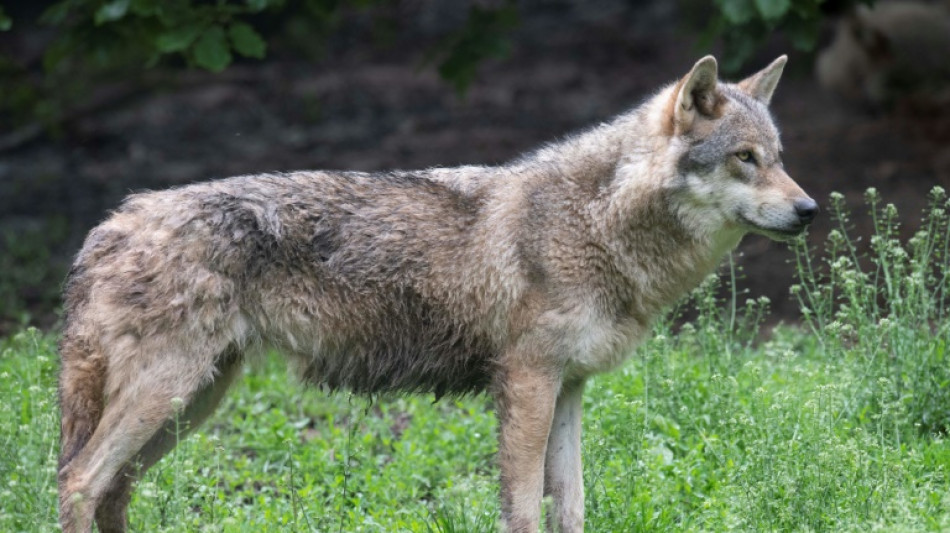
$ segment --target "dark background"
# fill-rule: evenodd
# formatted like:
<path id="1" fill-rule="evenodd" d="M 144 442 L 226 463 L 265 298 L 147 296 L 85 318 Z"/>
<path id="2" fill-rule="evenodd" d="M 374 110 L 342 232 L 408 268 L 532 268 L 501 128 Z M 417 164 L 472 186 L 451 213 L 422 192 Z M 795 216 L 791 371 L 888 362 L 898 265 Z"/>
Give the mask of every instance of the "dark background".
<path id="1" fill-rule="evenodd" d="M 131 191 L 162 188 L 239 174 L 319 168 L 365 170 L 504 163 L 527 150 L 634 107 L 662 85 L 684 75 L 699 57 L 711 50 L 696 45 L 704 10 L 694 2 L 599 0 L 583 2 L 538 0 L 519 4 L 520 25 L 513 31 L 509 57 L 484 62 L 464 96 L 443 80 L 425 60 L 442 35 L 466 16 L 466 2 L 405 2 L 394 10 L 400 24 L 383 45 L 374 35 L 373 23 L 358 12 L 347 18 L 319 58 L 272 46 L 264 61 L 242 60 L 219 75 L 185 68 L 165 74 L 175 82 L 100 95 L 99 106 L 26 143 L 0 152 L 0 333 L 27 322 L 50 328 L 56 324 L 59 290 L 66 268 L 86 233 Z M 863 191 L 873 185 L 902 212 L 904 234 L 914 229 L 929 190 L 937 183 L 950 188 L 950 115 L 942 110 L 901 107 L 872 111 L 840 102 L 820 89 L 813 77 L 814 54 L 798 52 L 778 33 L 758 52 L 741 75 L 757 70 L 784 52 L 791 60 L 771 106 L 783 132 L 786 170 L 823 206 L 832 190 L 844 193 L 848 204 L 863 213 Z M 793 320 L 797 307 L 787 293 L 794 276 L 787 247 L 752 235 L 742 242 L 739 261 L 751 294 L 769 296 L 776 316 Z M 43 30 L 0 34 L 0 50 L 26 55 L 43 46 Z M 809 239 L 818 247 L 832 222 L 821 215 Z M 867 217 L 854 216 L 855 234 L 868 235 Z M 0 135 L 12 131 L 12 126 L 0 124 Z M 821 42 L 827 41 L 831 20 Z"/>

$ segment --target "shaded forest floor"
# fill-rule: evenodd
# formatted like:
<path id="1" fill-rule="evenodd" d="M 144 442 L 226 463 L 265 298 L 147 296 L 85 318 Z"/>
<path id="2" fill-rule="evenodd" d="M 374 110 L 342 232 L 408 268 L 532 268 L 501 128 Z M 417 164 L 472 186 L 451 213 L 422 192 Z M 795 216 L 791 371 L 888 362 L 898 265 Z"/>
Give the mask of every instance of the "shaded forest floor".
<path id="1" fill-rule="evenodd" d="M 653 2 L 634 9 L 621 2 L 598 2 L 613 8 L 601 10 L 568 5 L 524 14 L 509 58 L 484 64 L 476 81 L 462 97 L 422 62 L 426 52 L 437 40 L 430 35 L 406 34 L 384 48 L 373 44 L 359 28 L 339 34 L 324 59 L 310 60 L 275 49 L 266 61 L 235 65 L 220 76 L 188 71 L 168 77 L 169 82 L 132 94 L 128 98 L 65 124 L 62 131 L 0 154 L 0 334 L 26 320 L 47 328 L 55 323 L 61 279 L 84 234 L 130 191 L 161 188 L 238 174 L 320 168 L 364 170 L 503 163 L 536 146 L 630 109 L 662 85 L 684 74 L 702 53 L 679 27 L 677 15 L 668 2 Z M 812 57 L 797 54 L 778 37 L 748 68 L 759 68 L 780 53 L 790 53 L 790 65 L 772 105 L 782 129 L 788 173 L 822 204 L 832 190 L 842 192 L 856 212 L 863 212 L 863 191 L 874 186 L 901 211 L 908 234 L 915 226 L 929 190 L 938 183 L 950 189 L 950 113 L 902 108 L 878 115 L 845 108 L 820 91 L 811 74 Z M 740 246 L 740 261 L 751 294 L 769 296 L 776 317 L 792 317 L 798 308 L 787 295 L 793 272 L 787 247 L 751 236 Z M 811 233 L 819 243 L 832 225 L 828 217 L 820 217 Z M 868 235 L 866 217 L 855 217 L 856 234 Z"/>

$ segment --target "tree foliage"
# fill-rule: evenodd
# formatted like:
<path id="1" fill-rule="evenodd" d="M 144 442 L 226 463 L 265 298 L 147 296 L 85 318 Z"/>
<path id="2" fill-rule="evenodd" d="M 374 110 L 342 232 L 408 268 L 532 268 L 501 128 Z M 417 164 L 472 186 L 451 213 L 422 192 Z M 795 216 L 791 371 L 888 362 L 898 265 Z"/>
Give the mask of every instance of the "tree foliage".
<path id="1" fill-rule="evenodd" d="M 54 125 L 64 117 L 66 102 L 80 101 L 89 88 L 109 79 L 133 77 L 159 65 L 202 69 L 220 73 L 239 58 L 262 59 L 268 52 L 268 42 L 286 35 L 296 36 L 311 51 L 320 50 L 345 16 L 355 13 L 373 16 L 396 8 L 397 0 L 58 0 L 49 4 L 39 17 L 38 23 L 51 29 L 53 34 L 38 66 L 0 55 L 0 119 L 9 119 L 13 123 L 38 120 Z M 435 66 L 441 75 L 461 92 L 474 80 L 478 65 L 489 58 L 506 56 L 510 50 L 509 34 L 518 25 L 518 13 L 512 0 L 504 0 L 491 7 L 470 6 L 466 22 L 448 34 L 428 55 L 427 63 Z M 12 20 L 0 3 L 0 32 L 32 22 Z"/>
<path id="2" fill-rule="evenodd" d="M 94 87 L 108 79 L 131 79 L 159 65 L 221 72 L 238 59 L 263 59 L 274 39 L 296 35 L 308 40 L 318 50 L 348 13 L 382 13 L 395 8 L 399 0 L 53 0 L 38 18 L 53 36 L 37 64 L 25 64 L 17 58 L 0 56 L 0 120 L 13 123 L 36 122 L 55 125 Z M 713 16 L 702 19 L 701 47 L 708 48 L 718 39 L 723 43 L 722 66 L 726 72 L 738 70 L 774 31 L 784 32 L 795 47 L 808 51 L 815 46 L 820 25 L 831 4 L 843 10 L 857 3 L 869 3 L 874 0 L 714 0 L 711 4 L 694 0 L 678 0 L 684 10 L 698 9 Z M 465 23 L 445 36 L 428 54 L 427 65 L 434 65 L 442 77 L 462 93 L 475 79 L 479 65 L 489 58 L 505 57 L 510 51 L 510 34 L 519 24 L 519 10 L 515 0 L 499 0 L 486 7 L 471 3 Z M 17 20 L 0 3 L 0 31 L 11 31 L 34 22 Z"/>
<path id="3" fill-rule="evenodd" d="M 217 72 L 226 68 L 238 56 L 260 59 L 264 57 L 267 47 L 265 39 L 250 21 L 266 15 L 305 16 L 317 22 L 325 22 L 348 3 L 344 0 L 255 0 L 206 2 L 199 0 L 62 0 L 53 4 L 41 15 L 40 22 L 57 29 L 57 35 L 44 56 L 45 68 L 52 70 L 68 62 L 82 62 L 101 70 L 134 65 L 152 67 L 164 58 L 180 57 L 186 64 Z M 368 8 L 386 0 L 360 0 L 349 3 Z"/>
<path id="4" fill-rule="evenodd" d="M 841 11 L 848 9 L 859 3 L 871 5 L 875 0 L 844 0 L 833 2 L 826 0 L 714 0 L 715 15 L 704 23 L 706 29 L 701 42 L 707 46 L 717 39 L 722 40 L 723 52 L 722 68 L 728 72 L 734 72 L 741 68 L 767 39 L 777 32 L 782 32 L 796 49 L 809 52 L 816 46 L 822 21 L 828 16 L 829 9 Z"/>

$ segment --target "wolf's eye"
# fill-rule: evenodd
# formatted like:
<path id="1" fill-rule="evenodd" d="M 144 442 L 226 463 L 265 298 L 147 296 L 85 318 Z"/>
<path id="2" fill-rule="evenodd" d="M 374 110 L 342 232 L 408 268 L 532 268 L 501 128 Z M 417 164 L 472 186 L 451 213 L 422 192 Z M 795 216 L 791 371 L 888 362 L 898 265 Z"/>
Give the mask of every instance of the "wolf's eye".
<path id="1" fill-rule="evenodd" d="M 743 150 L 745 151 L 740 151 L 735 154 L 738 159 L 743 162 L 750 163 L 755 163 L 755 158 L 752 152 L 747 150 Z"/>

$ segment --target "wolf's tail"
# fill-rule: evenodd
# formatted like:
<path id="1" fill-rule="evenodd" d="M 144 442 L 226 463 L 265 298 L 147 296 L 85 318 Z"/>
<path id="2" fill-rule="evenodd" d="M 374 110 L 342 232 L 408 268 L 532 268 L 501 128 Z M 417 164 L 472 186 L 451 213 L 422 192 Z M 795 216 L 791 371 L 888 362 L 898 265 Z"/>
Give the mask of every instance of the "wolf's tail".
<path id="1" fill-rule="evenodd" d="M 103 411 L 106 370 L 105 360 L 98 354 L 88 348 L 88 344 L 65 337 L 60 345 L 60 355 L 62 363 L 59 384 L 59 392 L 61 415 L 61 444 L 59 460 L 59 469 L 65 467 L 86 445 L 99 423 Z"/>
<path id="2" fill-rule="evenodd" d="M 61 442 L 59 464 L 60 471 L 85 447 L 99 423 L 104 407 L 104 394 L 107 372 L 106 360 L 96 342 L 80 323 L 86 318 L 83 312 L 89 300 L 89 284 L 84 282 L 82 268 L 75 265 L 67 278 L 65 294 L 66 319 L 63 336 L 59 346 L 61 366 L 59 381 L 59 395 L 61 415 Z"/>

